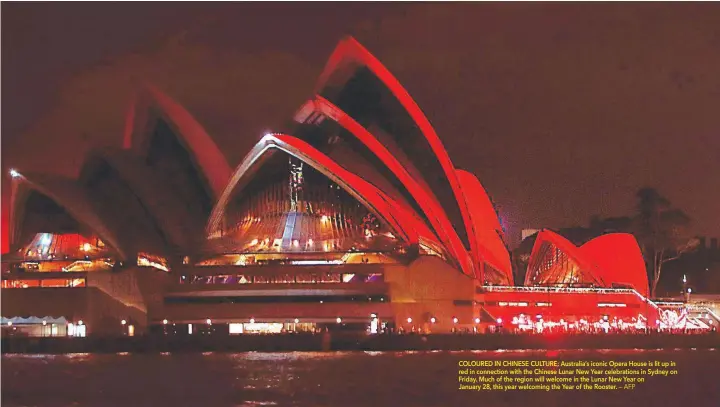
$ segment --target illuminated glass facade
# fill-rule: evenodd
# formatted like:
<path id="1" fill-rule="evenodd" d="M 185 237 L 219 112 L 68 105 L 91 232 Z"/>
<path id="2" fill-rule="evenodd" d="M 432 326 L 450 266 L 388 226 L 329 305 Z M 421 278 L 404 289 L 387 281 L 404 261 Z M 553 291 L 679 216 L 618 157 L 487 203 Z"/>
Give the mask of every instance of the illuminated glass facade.
<path id="1" fill-rule="evenodd" d="M 247 186 L 229 202 L 225 210 L 224 227 L 219 236 L 209 241 L 217 253 L 292 253 L 325 252 L 343 253 L 352 251 L 365 252 L 392 252 L 398 248 L 398 243 L 388 227 L 346 191 L 319 172 L 288 155 L 279 154 L 272 157 L 261 172 L 257 173 Z"/>
<path id="2" fill-rule="evenodd" d="M 532 257 L 528 270 L 529 275 L 527 280 L 530 285 L 551 286 L 594 286 L 603 287 L 602 281 L 594 276 L 591 270 L 587 270 L 582 268 L 575 259 L 552 243 L 547 241 L 543 242 L 536 255 Z"/>

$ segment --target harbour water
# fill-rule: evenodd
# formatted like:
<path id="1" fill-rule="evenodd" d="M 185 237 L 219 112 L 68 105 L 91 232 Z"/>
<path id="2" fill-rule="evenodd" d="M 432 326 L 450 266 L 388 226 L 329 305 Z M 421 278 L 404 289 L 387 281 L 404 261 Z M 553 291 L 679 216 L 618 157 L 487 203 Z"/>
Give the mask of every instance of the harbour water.
<path id="1" fill-rule="evenodd" d="M 465 351 L 345 352 L 224 353 L 100 354 L 34 355 L 2 355 L 2 406 L 251 406 L 266 405 L 289 406 L 540 406 L 657 406 L 720 407 L 720 350 L 678 350 Z M 462 360 L 593 360 L 638 361 L 662 360 L 675 362 L 678 373 L 675 377 L 653 377 L 631 390 L 585 391 L 463 391 L 458 389 L 458 363 Z"/>

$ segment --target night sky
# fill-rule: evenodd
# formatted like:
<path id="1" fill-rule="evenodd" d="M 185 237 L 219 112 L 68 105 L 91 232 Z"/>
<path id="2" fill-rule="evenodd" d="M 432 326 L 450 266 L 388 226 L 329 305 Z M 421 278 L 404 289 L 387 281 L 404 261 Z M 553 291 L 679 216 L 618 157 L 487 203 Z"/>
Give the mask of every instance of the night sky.
<path id="1" fill-rule="evenodd" d="M 631 212 L 637 188 L 653 185 L 692 217 L 694 233 L 720 237 L 720 4 L 659 4 L 594 3 L 574 4 L 485 3 L 463 4 L 305 4 L 57 3 L 2 3 L 2 167 L 5 174 L 9 168 L 76 175 L 85 153 L 92 147 L 121 146 L 123 122 L 132 93 L 143 82 L 154 83 L 187 108 L 222 148 L 233 168 L 264 133 L 273 130 L 311 95 L 313 85 L 336 42 L 345 34 L 353 34 L 395 74 L 429 117 L 456 166 L 476 173 L 498 206 L 513 243 L 518 241 L 521 228 L 556 227 L 586 224 L 592 215 L 617 216 Z M 3 224 L 7 223 L 8 181 L 3 178 Z"/>

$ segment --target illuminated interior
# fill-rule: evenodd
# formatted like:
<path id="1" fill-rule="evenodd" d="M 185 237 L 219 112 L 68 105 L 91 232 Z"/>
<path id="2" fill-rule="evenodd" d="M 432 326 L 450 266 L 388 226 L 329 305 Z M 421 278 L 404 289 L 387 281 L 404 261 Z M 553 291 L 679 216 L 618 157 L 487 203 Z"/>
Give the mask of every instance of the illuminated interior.
<path id="1" fill-rule="evenodd" d="M 581 267 L 576 259 L 571 256 L 552 242 L 548 241 L 543 241 L 536 255 L 532 256 L 528 269 L 528 275 L 526 279 L 528 285 L 590 286 L 594 285 L 603 287 L 603 283 L 586 267 Z"/>
<path id="2" fill-rule="evenodd" d="M 28 317 L 18 317 L 8 318 L 4 317 L 0 318 L 0 325 L 2 329 L 3 336 L 13 336 L 18 335 L 34 337 L 60 337 L 68 335 L 68 320 L 64 317 L 55 317 L 49 316 L 41 317 L 32 316 Z M 75 329 L 72 333 L 75 334 Z"/>
<path id="3" fill-rule="evenodd" d="M 160 256 L 156 256 L 151 254 L 145 253 L 138 253 L 137 264 L 140 267 L 148 267 L 163 271 L 168 272 L 170 271 L 169 266 L 167 261 L 164 257 Z"/>
<path id="4" fill-rule="evenodd" d="M 262 173 L 255 176 L 238 196 L 234 197 L 227 205 L 224 216 L 224 228 L 209 241 L 213 252 L 229 254 L 241 253 L 249 255 L 237 260 L 241 263 L 279 260 L 278 256 L 267 256 L 274 253 L 283 253 L 282 258 L 301 258 L 307 260 L 315 256 L 328 261 L 348 261 L 341 258 L 348 252 L 355 252 L 372 254 L 391 253 L 404 250 L 402 245 L 385 224 L 347 192 L 324 175 L 287 154 L 273 154 L 262 168 Z M 374 255 L 365 258 L 376 260 L 382 259 Z"/>
<path id="5" fill-rule="evenodd" d="M 302 323 L 298 321 L 289 323 L 271 322 L 229 323 L 229 334 L 233 335 L 244 334 L 276 334 L 290 332 L 313 332 L 316 328 L 316 324 L 312 323 Z"/>
<path id="6" fill-rule="evenodd" d="M 99 238 L 92 236 L 87 237 L 76 233 L 59 234 L 45 233 L 38 233 L 31 239 L 30 243 L 18 249 L 15 259 L 14 269 L 18 271 L 39 272 L 74 272 L 108 270 L 112 269 L 115 263 L 112 252 Z"/>
<path id="7" fill-rule="evenodd" d="M 345 283 L 380 283 L 384 281 L 384 277 L 382 273 L 373 273 L 371 272 L 361 273 L 326 272 L 312 268 L 308 270 L 294 269 L 290 272 L 282 272 L 268 273 L 264 272 L 235 274 L 207 275 L 188 275 L 180 277 L 180 284 L 309 284 L 332 283 L 336 284 Z"/>
<path id="8" fill-rule="evenodd" d="M 109 251 L 104 242 L 95 236 L 90 236 L 86 237 L 76 233 L 61 234 L 43 233 L 37 233 L 29 244 L 19 250 L 25 260 L 50 260 L 85 259 L 103 257 L 109 257 Z"/>
<path id="9" fill-rule="evenodd" d="M 313 252 L 291 253 L 290 257 L 288 253 L 276 252 L 233 254 L 212 255 L 199 261 L 195 266 L 204 267 L 223 266 L 227 265 L 242 266 L 269 265 L 321 266 L 327 266 L 347 264 L 397 264 L 398 260 L 392 256 L 385 253 L 371 252 Z"/>
<path id="10" fill-rule="evenodd" d="M 488 263 L 484 263 L 484 284 L 499 284 L 501 285 L 510 283 L 511 281 L 508 280 L 507 274 L 502 272 L 494 267 Z"/>
<path id="11" fill-rule="evenodd" d="M 71 278 L 61 279 L 57 279 L 43 279 L 39 280 L 29 279 L 24 279 L 2 280 L 2 288 L 26 288 L 49 287 L 55 288 L 62 287 L 86 287 L 86 278 Z"/>

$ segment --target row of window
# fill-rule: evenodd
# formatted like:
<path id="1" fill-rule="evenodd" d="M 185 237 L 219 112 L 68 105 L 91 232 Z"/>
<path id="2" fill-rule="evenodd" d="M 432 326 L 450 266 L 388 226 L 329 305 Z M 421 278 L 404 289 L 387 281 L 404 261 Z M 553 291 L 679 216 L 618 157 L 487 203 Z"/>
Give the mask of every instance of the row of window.
<path id="1" fill-rule="evenodd" d="M 286 284 L 305 283 L 309 284 L 322 283 L 370 283 L 383 282 L 384 278 L 383 274 L 377 273 L 368 274 L 340 273 L 299 273 L 297 274 L 281 274 L 268 276 L 243 274 L 233 275 L 197 276 L 198 275 L 183 276 L 179 279 L 181 284 Z"/>
<path id="2" fill-rule="evenodd" d="M 509 307 L 526 307 L 531 306 L 542 307 L 552 307 L 554 303 L 548 302 L 534 302 L 536 303 L 522 301 L 516 302 L 492 301 L 486 302 L 478 302 L 478 305 L 490 306 Z M 605 307 L 610 308 L 639 308 L 640 304 L 612 303 L 597 303 L 597 306 L 601 308 Z"/>
<path id="3" fill-rule="evenodd" d="M 223 296 L 201 297 L 165 297 L 165 304 L 219 304 L 262 303 L 347 303 L 390 302 L 390 297 L 386 295 L 338 295 L 334 296 Z"/>
<path id="4" fill-rule="evenodd" d="M 47 260 L 39 262 L 36 261 L 11 264 L 9 271 L 14 272 L 82 272 L 106 270 L 111 270 L 116 263 L 112 260 L 107 258 L 90 260 L 87 256 L 85 259 L 79 260 Z"/>
<path id="5" fill-rule="evenodd" d="M 3 289 L 16 288 L 26 288 L 49 287 L 86 287 L 86 280 L 83 278 L 77 278 L 75 279 L 54 279 L 32 280 L 3 280 L 1 285 Z"/>

